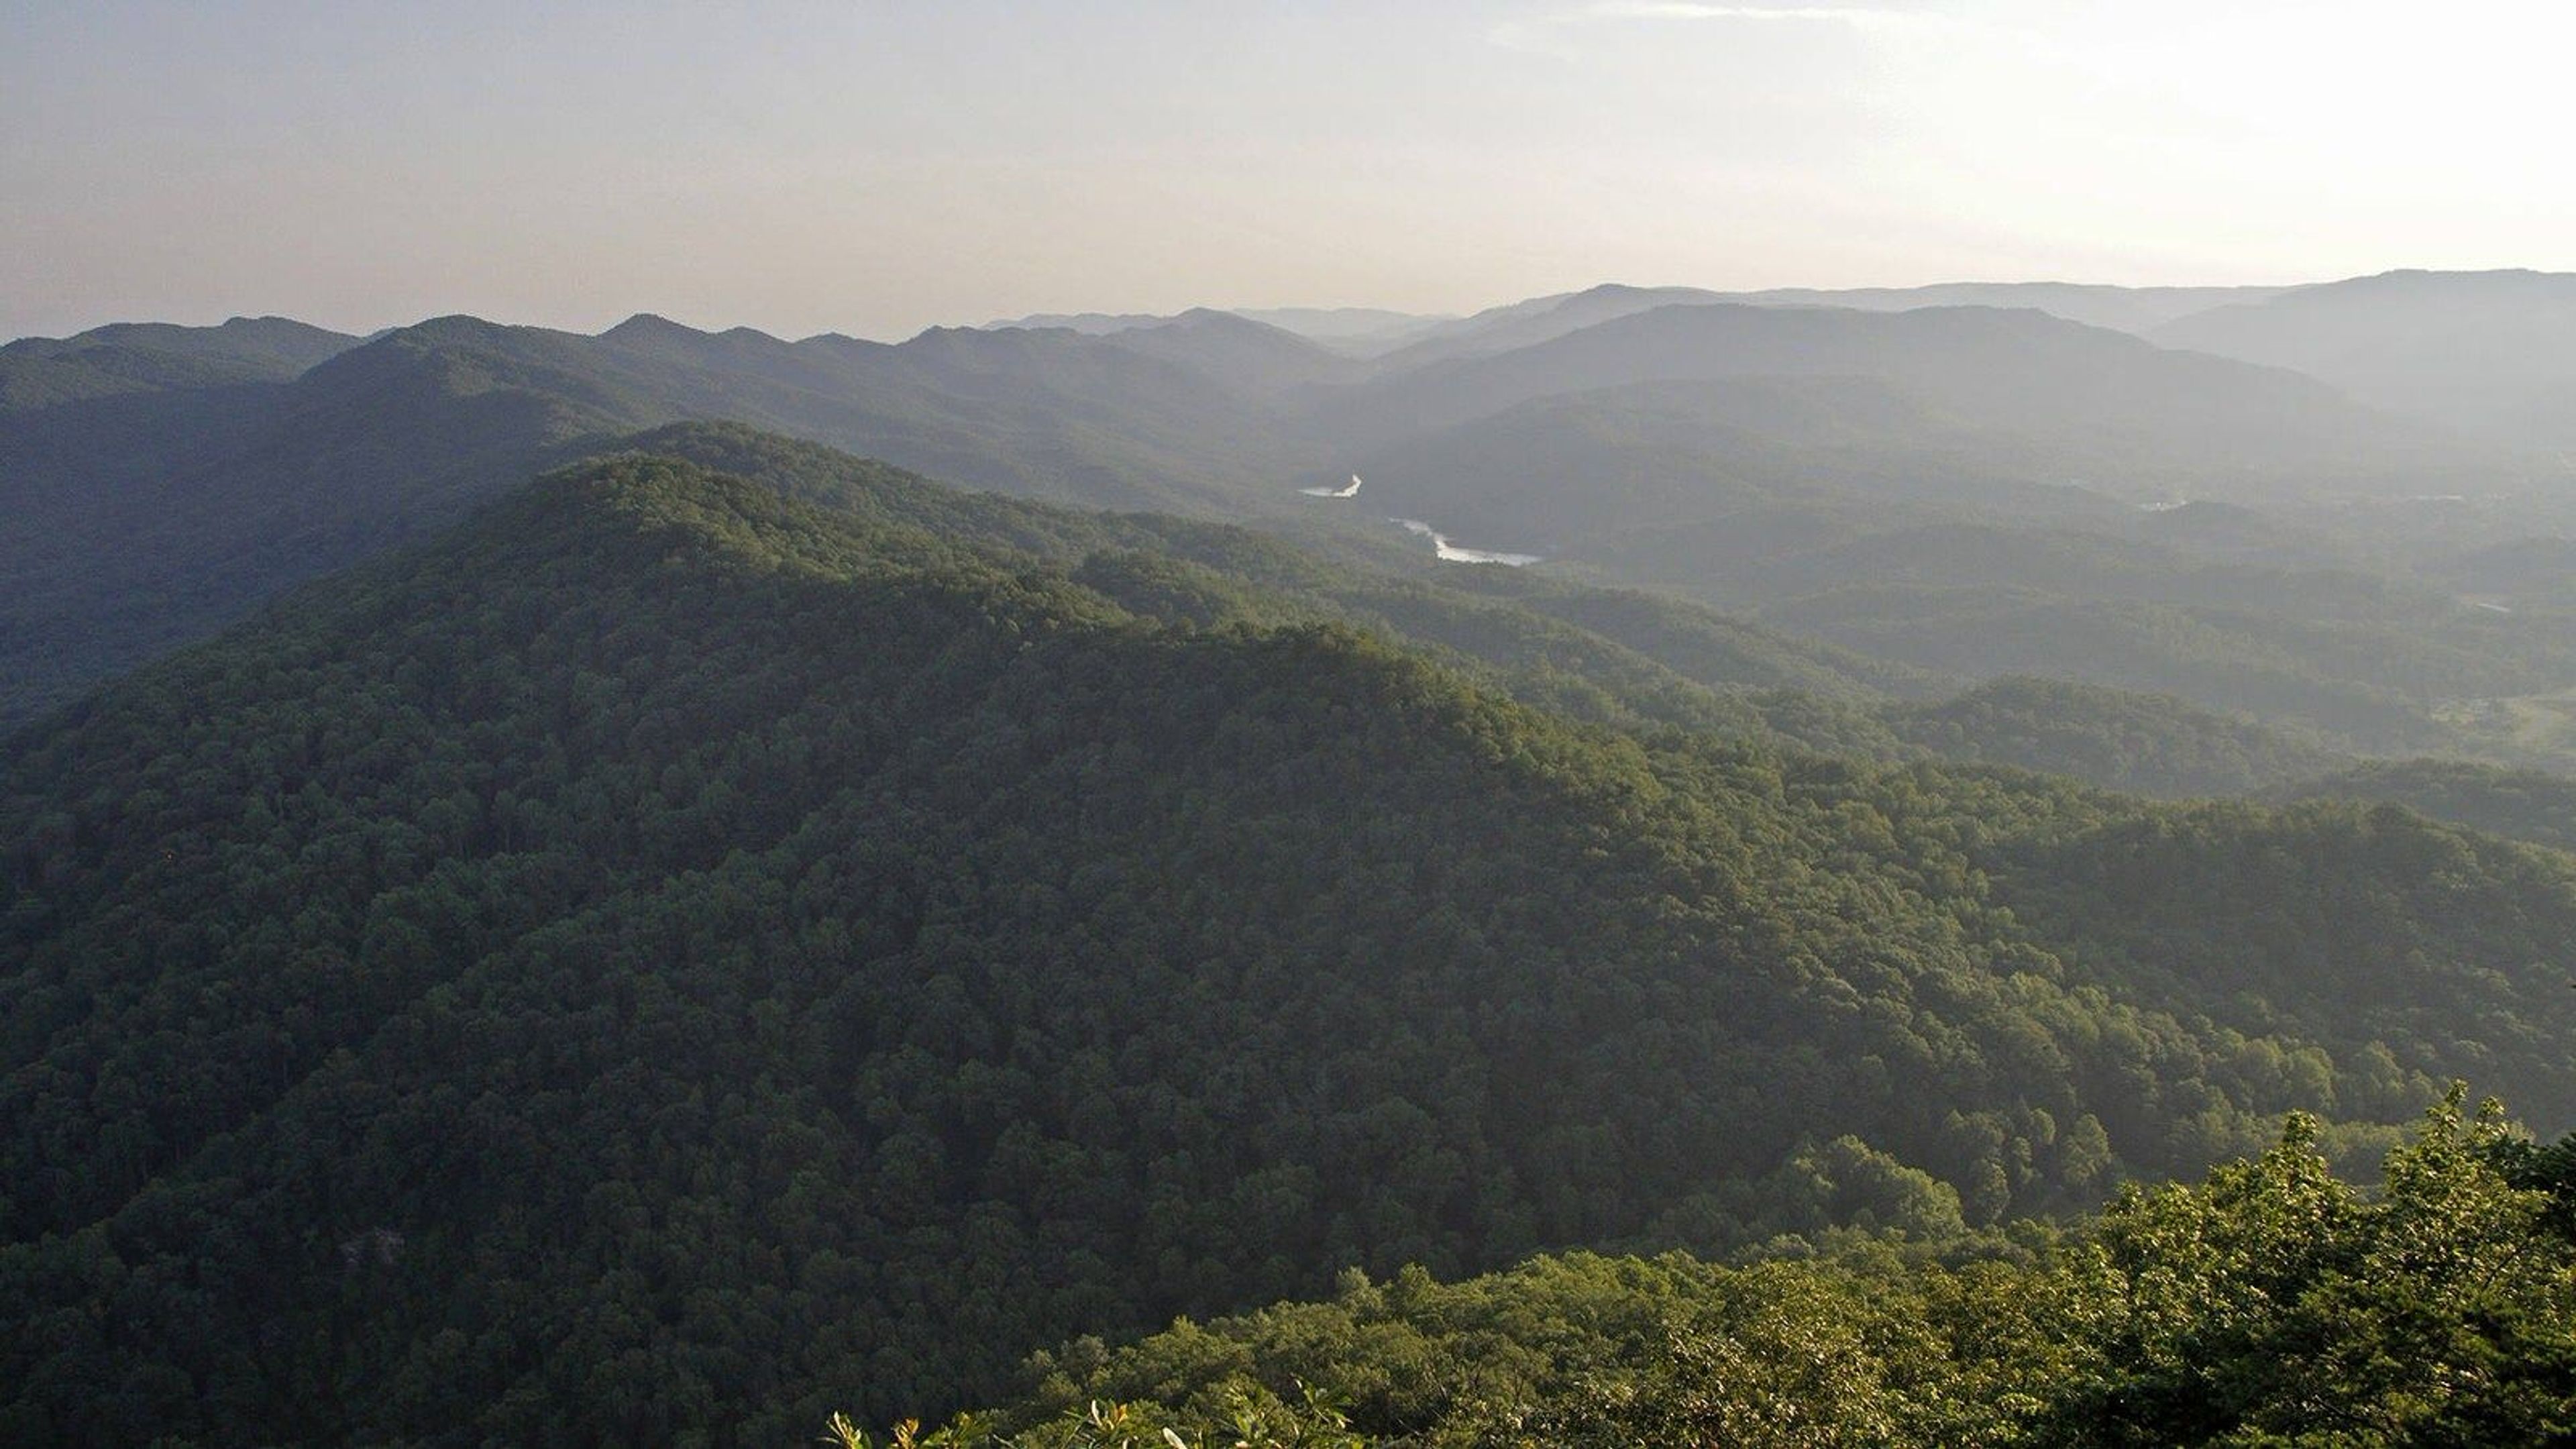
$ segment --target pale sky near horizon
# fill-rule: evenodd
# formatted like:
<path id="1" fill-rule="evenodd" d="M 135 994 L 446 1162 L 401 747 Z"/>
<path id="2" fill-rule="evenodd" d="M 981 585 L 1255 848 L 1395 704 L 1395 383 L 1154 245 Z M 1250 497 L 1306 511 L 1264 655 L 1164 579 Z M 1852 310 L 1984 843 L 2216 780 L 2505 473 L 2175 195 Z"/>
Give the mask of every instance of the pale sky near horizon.
<path id="1" fill-rule="evenodd" d="M 2398 267 L 2576 269 L 2575 96 L 2576 8 L 2556 4 L 2035 3 L 2031 0 L 1535 0 L 1531 3 L 837 3 L 160 3 L 0 0 L 0 339 L 141 318 L 194 322 L 272 312 L 357 331 L 454 311 L 591 331 L 644 309 L 702 326 L 886 336 L 1037 311 L 1169 311 L 1188 306 L 1363 305 L 1449 313 L 1604 281 L 1739 288 L 2040 279 L 2165 284 L 2313 281 Z"/>

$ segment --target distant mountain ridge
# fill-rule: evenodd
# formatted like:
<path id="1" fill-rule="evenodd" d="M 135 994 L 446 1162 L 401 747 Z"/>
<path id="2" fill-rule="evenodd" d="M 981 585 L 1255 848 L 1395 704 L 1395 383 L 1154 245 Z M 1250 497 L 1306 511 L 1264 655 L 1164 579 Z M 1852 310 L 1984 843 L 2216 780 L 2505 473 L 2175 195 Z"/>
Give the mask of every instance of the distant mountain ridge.
<path id="1" fill-rule="evenodd" d="M 2048 282 L 2009 282 L 1836 289 L 1788 288 L 1731 291 L 1690 286 L 1604 285 L 1492 307 L 1461 318 L 1366 308 L 1237 308 L 1230 312 L 1304 335 L 1338 352 L 1388 360 L 1399 367 L 1523 346 L 1621 315 L 1667 305 L 1713 303 L 1777 306 L 1816 306 L 1875 311 L 1970 305 L 2027 307 L 2081 323 L 2139 334 L 2214 307 L 2262 301 L 2291 289 L 2275 286 L 2128 286 Z M 1062 328 L 1102 335 L 1165 323 L 1182 314 L 1118 313 L 1037 314 L 983 324 L 989 328 Z"/>
<path id="2" fill-rule="evenodd" d="M 1389 514 L 1605 582 L 1688 588 L 1743 608 L 1742 588 L 1697 588 L 1729 552 L 1768 538 L 1830 540 L 1872 508 L 1922 524 L 2034 523 L 2132 537 L 2123 502 L 2481 492 L 2518 476 L 2441 431 L 2363 409 L 2323 385 L 2018 309 L 1753 306 L 1692 289 L 1603 287 L 1441 323 L 1374 359 L 1232 313 L 1203 309 L 1090 335 L 1066 328 L 933 329 L 900 343 L 693 329 L 646 313 L 592 336 L 451 316 L 359 340 L 268 318 L 205 329 L 118 327 L 0 350 L 0 510 L 19 522 L 0 545 L 0 720 L 19 718 L 100 676 L 209 629 L 289 584 L 433 531 L 519 478 L 639 429 L 690 419 L 729 419 L 864 453 L 949 481 L 1063 502 L 1246 520 L 1312 534 L 1394 536 Z M 2351 555 L 2245 523 L 2231 544 L 2250 564 Z M 1836 615 L 1833 627 L 1949 671 L 1955 648 Z M 1316 503 L 1298 491 L 1359 472 L 1371 480 L 1362 498 Z M 2094 288 L 1998 293 L 2102 301 Z M 2164 676 L 2127 675 L 2103 682 L 2166 687 Z M 1930 293 L 1869 296 L 1889 307 Z M 2526 670 L 2492 692 L 2531 688 Z"/>
<path id="3" fill-rule="evenodd" d="M 1259 308 L 1193 308 L 1181 313 L 1040 313 L 982 323 L 984 330 L 1064 328 L 1091 335 L 1106 335 L 1166 324 L 1197 312 L 1217 311 L 1296 334 L 1340 354 L 1372 356 L 1455 320 L 1451 317 L 1365 307 L 1287 307 Z"/>
<path id="4" fill-rule="evenodd" d="M 1875 377 L 1900 384 L 1978 427 L 2040 437 L 2089 437 L 2140 452 L 2153 439 L 2175 470 L 2255 472 L 2335 461 L 2351 466 L 2389 453 L 2435 455 L 2441 439 L 2351 404 L 2322 384 L 2290 372 L 2165 351 L 2133 337 L 2021 310 L 1966 307 L 1883 313 L 1706 302 L 1634 310 L 1508 353 L 1429 364 L 1325 405 L 1333 425 L 1358 440 L 1389 439 L 1462 423 L 1532 400 L 1639 383 L 1762 377 Z"/>
<path id="5" fill-rule="evenodd" d="M 1248 393 L 1288 385 L 1279 369 L 1331 364 L 1329 357 L 1290 335 L 1234 318 L 1130 347 L 1064 333 L 935 331 L 898 346 L 827 336 L 791 344 L 747 328 L 712 334 L 642 315 L 594 337 L 450 316 L 339 347 L 310 367 L 158 351 L 107 384 L 93 358 L 129 353 L 101 344 L 23 347 L 1 375 L 41 376 L 50 395 L 0 413 L 0 503 L 20 524 L 0 536 L 0 577 L 17 585 L 0 607 L 0 716 L 14 714 L 220 621 L 279 588 L 443 525 L 527 473 L 575 455 L 584 442 L 679 418 L 731 418 L 851 446 L 971 484 L 1100 503 L 1201 511 L 1259 511 L 1266 479 L 1309 467 Z M 1203 368 L 1183 362 L 1202 333 L 1209 353 Z"/>
<path id="6" fill-rule="evenodd" d="M 1610 284 L 1498 306 L 1461 318 L 1426 326 L 1404 344 L 1383 354 L 1388 366 L 1404 368 L 1451 358 L 1483 355 L 1535 344 L 1605 321 L 1666 306 L 1719 304 L 1832 308 L 1865 311 L 1906 311 L 1929 307 L 1984 306 L 2038 310 L 2068 321 L 2143 335 L 2150 329 L 2216 307 L 2264 300 L 2289 289 L 2274 287 L 2127 287 L 2093 284 L 2025 282 L 2021 283 L 1948 283 L 1899 288 L 1719 290 L 1688 286 L 1642 286 Z"/>
<path id="7" fill-rule="evenodd" d="M 111 323 L 63 338 L 24 337 L 0 346 L 0 356 L 67 357 L 92 349 L 117 348 L 263 365 L 284 376 L 300 371 L 365 339 L 277 316 L 235 317 L 211 327 L 149 322 Z"/>
<path id="8" fill-rule="evenodd" d="M 235 318 L 212 328 L 153 323 L 110 324 L 66 338 L 23 338 L 0 347 L 0 417 L 77 402 L 177 388 L 289 379 L 361 340 L 283 318 Z"/>
<path id="9" fill-rule="evenodd" d="M 2289 290 L 2268 299 L 2214 309 L 2169 322 L 2148 334 L 2160 343 L 2301 370 L 2387 410 L 2435 421 L 2503 445 L 2560 451 L 2559 482 L 2573 475 L 2562 451 L 2576 447 L 2576 274 L 2521 271 L 2478 272 L 2401 271 Z"/>

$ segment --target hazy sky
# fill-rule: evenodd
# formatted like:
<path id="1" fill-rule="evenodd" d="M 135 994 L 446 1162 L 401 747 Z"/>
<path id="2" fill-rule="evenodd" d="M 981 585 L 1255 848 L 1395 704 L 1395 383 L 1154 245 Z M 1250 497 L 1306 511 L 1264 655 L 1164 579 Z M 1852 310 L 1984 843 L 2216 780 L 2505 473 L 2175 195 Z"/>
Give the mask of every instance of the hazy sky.
<path id="1" fill-rule="evenodd" d="M 107 320 L 278 312 L 358 330 L 454 311 L 592 330 L 641 309 L 699 324 L 881 336 L 1038 310 L 1168 310 L 1187 305 L 1360 304 L 1449 312 L 1605 280 L 1742 287 L 2043 278 L 2141 283 L 2305 280 L 2406 266 L 2576 268 L 2574 8 L 2563 4 L 2169 3 L 1589 0 L 1521 4 L 937 3 L 626 4 L 0 0 L 0 336 L 69 331 Z"/>

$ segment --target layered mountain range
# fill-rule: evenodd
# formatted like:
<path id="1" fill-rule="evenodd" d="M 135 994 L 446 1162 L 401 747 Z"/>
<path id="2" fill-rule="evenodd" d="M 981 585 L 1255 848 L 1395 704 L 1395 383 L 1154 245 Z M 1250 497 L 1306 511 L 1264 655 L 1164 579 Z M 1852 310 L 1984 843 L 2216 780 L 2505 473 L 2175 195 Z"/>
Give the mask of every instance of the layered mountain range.
<path id="1" fill-rule="evenodd" d="M 7 589 L 0 706 L 15 718 L 238 614 L 282 587 L 432 531 L 527 476 L 637 427 L 690 418 L 735 420 L 847 449 L 967 485 L 1085 504 L 1260 520 L 1306 532 L 1365 533 L 1407 516 L 1469 544 L 1541 555 L 1558 571 L 1685 592 L 1731 608 L 1778 607 L 1787 622 L 1888 657 L 1961 675 L 2067 672 L 2046 650 L 1997 648 L 1993 618 L 2037 606 L 2054 627 L 2093 590 L 2005 596 L 1981 560 L 1942 560 L 1944 539 L 2000 534 L 2013 553 L 2064 554 L 2068 543 L 2030 530 L 2074 530 L 2121 586 L 2169 605 L 2211 596 L 2205 565 L 2291 572 L 2241 593 L 2335 592 L 2308 575 L 2355 564 L 2412 583 L 2478 548 L 2552 530 L 2560 460 L 2515 428 L 2481 429 L 2433 390 L 2325 363 L 2349 339 L 2411 326 L 2380 294 L 2468 298 L 2446 324 L 2459 349 L 2506 330 L 2535 399 L 2551 384 L 2552 312 L 2499 313 L 2498 292 L 2547 293 L 2550 278 L 2400 277 L 2237 298 L 2196 293 L 2012 287 L 1742 298 L 1678 289 L 1607 288 L 1480 313 L 1376 357 L 1356 357 L 1267 323 L 1216 311 L 1065 327 L 935 330 L 898 345 L 699 331 L 641 316 L 593 337 L 449 317 L 358 340 L 270 318 L 209 329 L 130 326 L 0 348 L 0 506 L 21 523 L 0 544 Z M 2283 712 L 2370 748 L 2425 748 L 2440 698 L 2522 698 L 2558 661 L 2520 625 L 2443 619 L 2428 599 L 2409 631 L 2510 635 L 2460 644 L 2485 663 L 2368 686 L 2411 697 L 2373 714 L 2314 701 Z M 2132 638 L 2094 654 L 2093 683 L 2179 691 L 2226 709 L 2270 707 L 2203 687 L 2167 640 Z M 1884 578 L 1867 553 L 1892 546 L 1925 561 L 1908 585 L 1980 592 L 1828 614 L 1800 598 Z M 2228 529 L 2156 529 L 2133 506 L 2185 499 L 2266 509 Z M 2280 656 L 2280 638 L 2198 609 L 2157 632 L 2219 634 L 2222 651 Z M 1346 508 L 1299 507 L 1298 490 L 1358 473 L 1371 491 Z M 2254 365 L 2157 345 L 2069 318 L 2124 321 L 2166 341 L 2256 358 Z M 2420 518 L 2453 497 L 2511 501 L 2510 517 Z M 1925 613 L 1954 617 L 1934 640 L 1904 636 Z"/>
<path id="2" fill-rule="evenodd" d="M 2096 1201 L 2122 1178 L 2186 1172 L 2263 1143 L 2291 1108 L 2334 1114 L 2343 1149 L 2373 1150 L 2457 1072 L 2509 1093 L 2538 1122 L 2576 1121 L 2563 945 L 2576 930 L 2576 864 L 2379 806 L 2151 805 L 2054 781 L 1836 751 L 1823 700 L 1721 692 L 1599 631 L 1656 639 L 1651 601 L 1484 572 L 1514 603 L 1359 569 L 1236 527 L 1016 503 L 739 429 L 666 430 L 508 493 L 452 530 L 316 586 L 21 733 L 0 760 L 0 994 L 9 1186 L 0 1272 L 13 1434 L 84 1439 L 778 1438 L 840 1406 L 925 1409 L 999 1393 L 1027 1349 L 1319 1288 L 1337 1268 L 1484 1270 L 1551 1246 L 1727 1249 L 1854 1218 L 1933 1236 Z M 1973 731 L 1964 708 L 1844 717 L 1848 729 Z M 1768 644 L 1770 667 L 1829 682 L 1844 656 Z"/>
<path id="3" fill-rule="evenodd" d="M 2072 289 L 1830 298 L 1604 289 L 1459 319 L 1218 313 L 796 342 L 637 317 L 595 337 L 451 317 L 358 340 L 277 320 L 118 329 L 0 348 L 0 1124 L 0 1439 L 29 1442 L 780 1442 L 845 1408 L 876 1419 L 1021 1398 L 1048 1414 L 1102 1390 L 1179 1400 L 1305 1362 L 1284 1323 L 1438 1337 L 1526 1290 L 1600 1305 L 1562 1333 L 1555 1299 L 1482 1330 L 1500 1378 L 1403 1382 L 1393 1359 L 1331 1370 L 1402 1424 L 1544 1422 L 1651 1374 L 1685 1384 L 1719 1347 L 1619 1328 L 1740 1290 L 1688 1263 L 1554 1269 L 1437 1290 L 1554 1251 L 1885 1255 L 1882 1275 L 1745 1280 L 1797 1364 L 1840 1302 L 1909 1344 L 1938 1341 L 2009 1280 L 2012 1344 L 1964 1330 L 1944 1361 L 2120 1369 L 2213 1424 L 2212 1391 L 2067 1305 L 2189 1278 L 2275 1313 L 2299 1285 L 2412 1281 L 2437 1234 L 2325 1187 L 2326 1161 L 2364 1172 L 2456 1078 L 2505 1095 L 2544 1134 L 2575 1125 L 2574 639 L 2563 468 L 2525 432 L 2289 351 L 2394 325 L 2385 294 L 2543 287 L 2548 279 L 2414 278 L 2230 296 Z M 2457 1113 L 2390 1162 L 2435 1219 L 2560 1253 L 2532 1166 Z M 2512 1424 L 2547 1421 L 2553 1289 L 2520 1276 L 2512 1300 L 2442 1301 L 2511 1342 Z M 2330 1336 L 2138 1310 L 2118 1331 L 2242 1375 Z M 2210 1192 L 2114 1207 L 2098 1257 L 2037 1258 L 2051 1222 L 2284 1141 Z M 1095 1340 L 1337 1291 L 1333 1302 L 1110 1355 Z M 1404 525 L 1528 555 L 1528 567 L 1444 560 Z M 2123 1387 L 2068 1424 L 2176 1422 Z M 1892 1264 L 1955 1249 L 2002 1266 L 1955 1280 Z M 1529 1358 L 1547 1340 L 1606 1375 L 1579 1385 Z M 1983 1384 L 2000 1422 L 2038 1423 L 2032 1394 Z"/>

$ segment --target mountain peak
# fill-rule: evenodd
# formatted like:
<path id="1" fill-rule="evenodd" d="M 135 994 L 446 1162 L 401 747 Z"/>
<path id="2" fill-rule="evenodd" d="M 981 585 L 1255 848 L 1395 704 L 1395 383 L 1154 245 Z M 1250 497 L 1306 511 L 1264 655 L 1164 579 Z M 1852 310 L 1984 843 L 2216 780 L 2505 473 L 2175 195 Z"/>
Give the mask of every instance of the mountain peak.
<path id="1" fill-rule="evenodd" d="M 370 346 L 395 341 L 432 345 L 490 341 L 518 334 L 538 333 L 544 330 L 495 322 L 470 314 L 456 313 L 431 317 L 406 326 L 394 328 L 368 341 Z"/>
<path id="2" fill-rule="evenodd" d="M 702 340 L 714 335 L 679 323 L 655 313 L 639 312 L 597 335 L 604 340 L 626 343 L 655 339 L 680 338 Z"/>
<path id="3" fill-rule="evenodd" d="M 665 454 L 631 453 L 585 461 L 548 473 L 463 526 L 447 545 L 473 561 L 466 570 L 481 577 L 532 564 L 551 574 L 565 558 L 581 557 L 621 575 L 638 568 L 656 569 L 678 562 L 760 572 L 836 573 L 839 533 L 820 514 L 768 487 Z"/>

